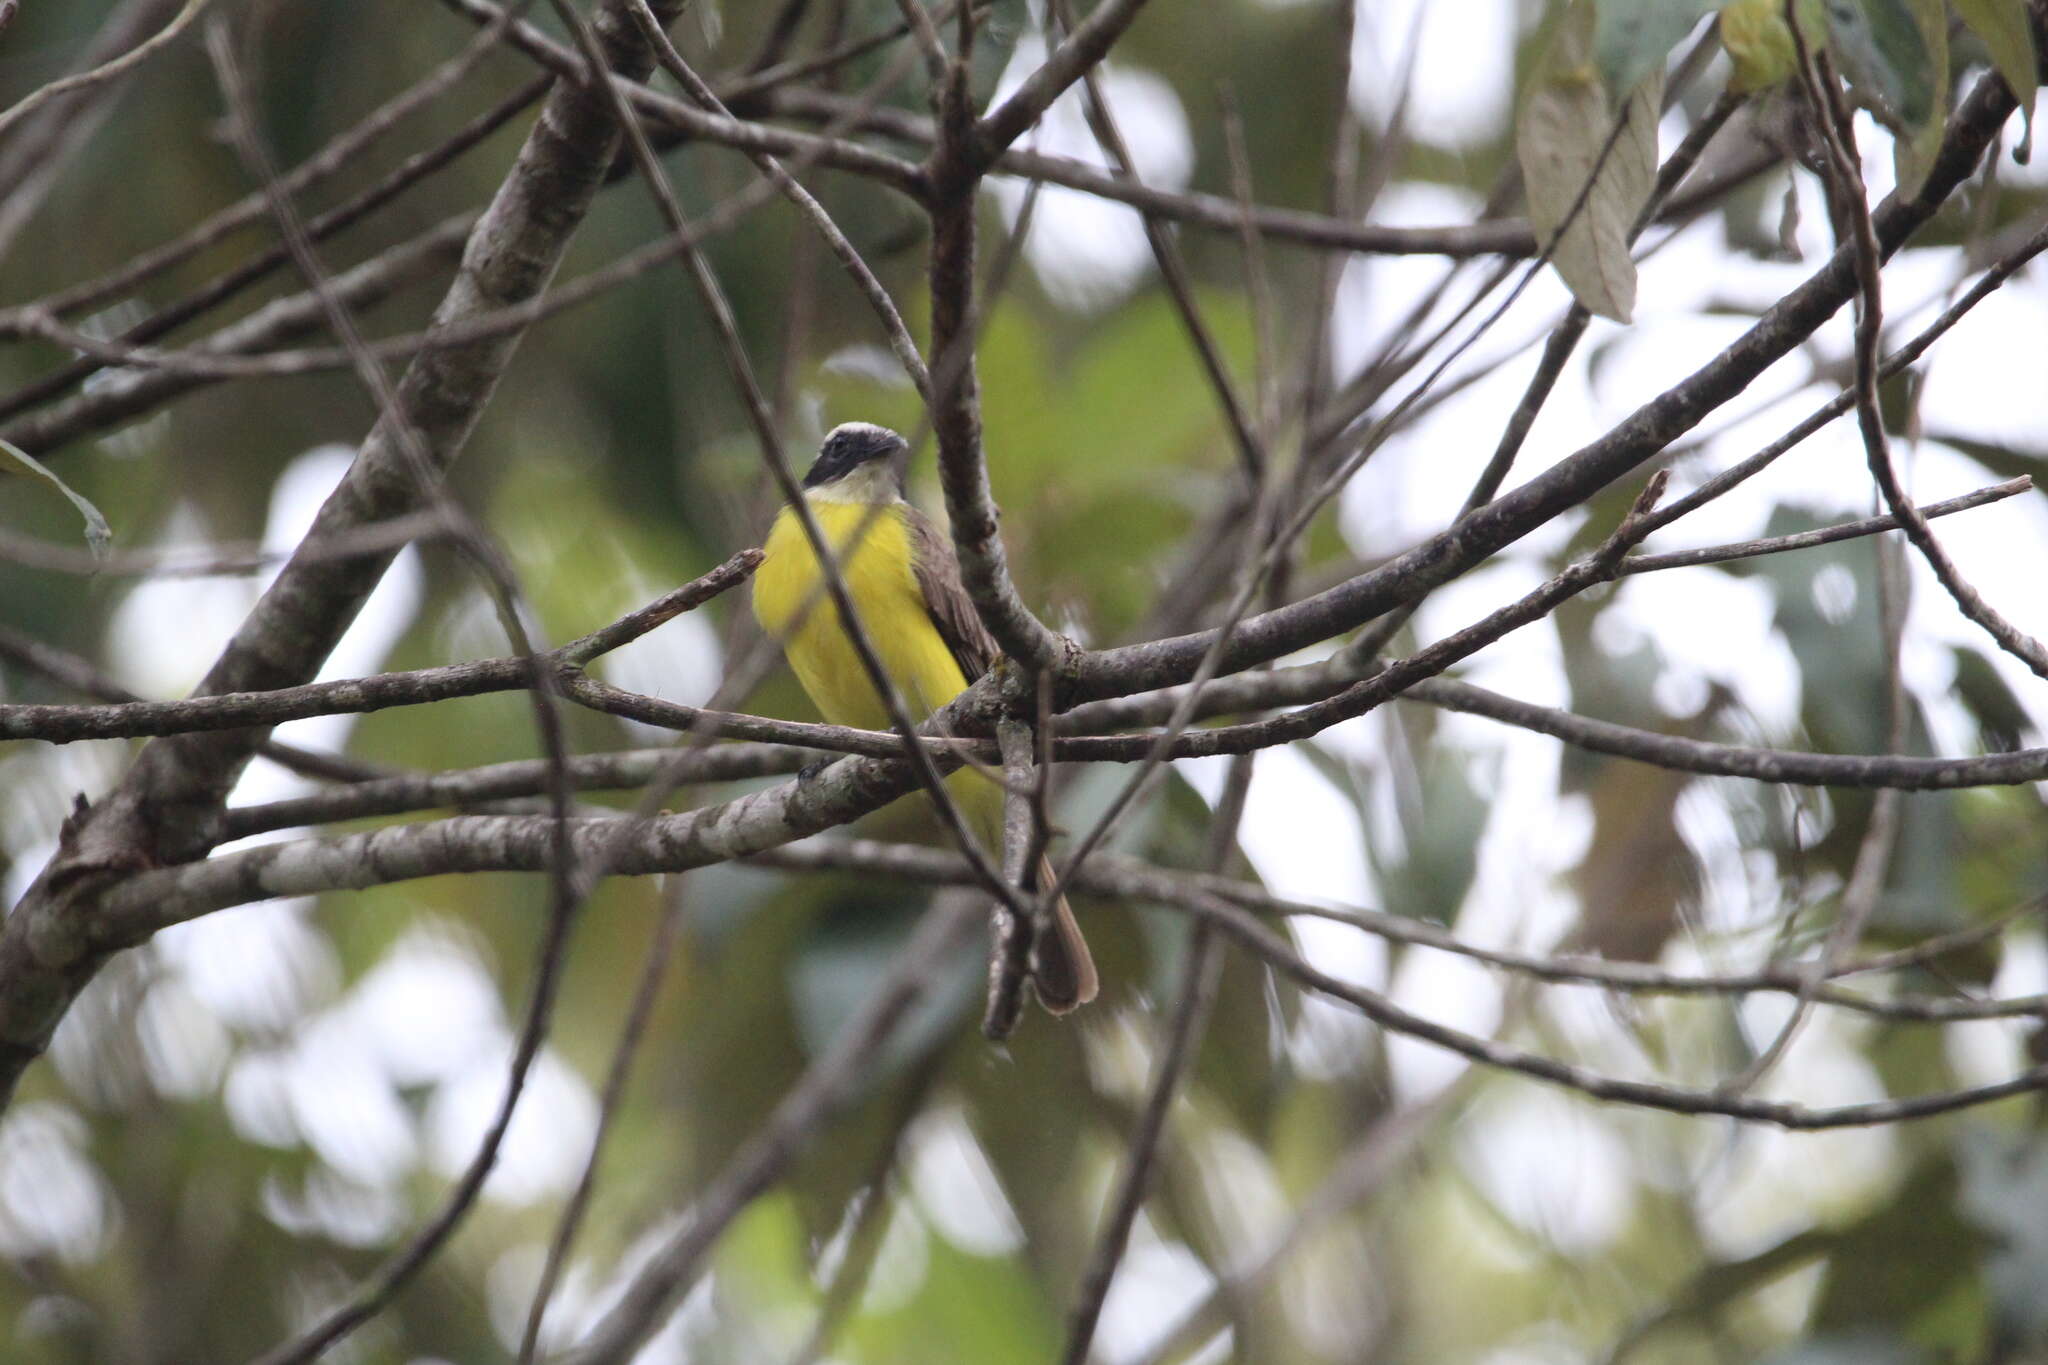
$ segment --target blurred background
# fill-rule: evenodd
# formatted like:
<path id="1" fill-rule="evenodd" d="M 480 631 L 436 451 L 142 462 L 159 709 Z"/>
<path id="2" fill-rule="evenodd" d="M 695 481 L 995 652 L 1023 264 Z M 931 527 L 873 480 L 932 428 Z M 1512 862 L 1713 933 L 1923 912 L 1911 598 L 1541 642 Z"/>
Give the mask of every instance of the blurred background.
<path id="1" fill-rule="evenodd" d="M 1906 1126 L 1808 1134 L 1603 1105 L 1397 1038 L 1234 953 L 1099 1330 L 1097 1360 L 1131 1362 L 2025 1361 L 2048 1352 L 2048 1145 L 2032 1098 Z M 0 1358 L 28 1363 L 249 1359 L 301 1327 L 412 1233 L 471 1155 L 498 1101 L 547 903 L 538 877 L 442 878 L 218 913 L 165 933 L 102 971 L 0 1123 Z M 1006 1047 L 978 1036 L 981 949 L 963 951 L 942 995 L 862 1076 L 861 1099 L 722 1239 L 709 1272 L 643 1361 L 1041 1362 L 1057 1358 L 1066 1312 L 1155 1059 L 1189 929 L 1178 911 L 1083 899 L 1104 998 L 1062 1024 L 1035 1015 Z M 1414 916 L 1489 946 L 1581 950 L 1716 975 L 1814 948 L 1830 921 L 1869 817 L 1870 795 L 1693 777 L 1597 756 L 1485 720 L 1404 702 L 1257 759 L 1238 869 L 1285 896 Z M 628 996 L 667 903 L 682 925 L 543 1343 L 572 1341 L 871 990 L 929 893 L 880 879 L 725 868 L 605 883 L 577 922 L 554 1028 L 478 1210 L 395 1306 L 326 1357 L 355 1363 L 509 1359 L 555 1222 L 587 1159 Z M 1235 449 L 1130 209 L 1048 187 L 979 348 L 988 452 L 1016 579 L 1042 617 L 1092 646 L 1136 640 L 1237 474 Z M 1535 0 L 1239 0 L 1194 7 L 1157 0 L 1114 51 L 1105 88 L 1148 184 L 1231 194 L 1222 99 L 1240 109 L 1258 203 L 1320 210 L 1340 92 L 1356 119 L 1380 224 L 1470 224 L 1514 160 L 1514 95 L 1544 14 Z M 710 327 L 677 268 L 553 317 L 529 336 L 453 479 L 508 552 L 551 641 L 588 632 L 760 539 L 773 505 Z M 1861 540 L 1756 562 L 1647 574 L 1588 595 L 1474 658 L 1459 675 L 1526 700 L 1691 738 L 1859 754 L 1885 748 L 1877 542 Z M 33 451 L 106 514 L 119 549 L 295 544 L 375 414 L 350 374 L 216 384 Z M 1727 345 L 1833 247 L 1817 182 L 1781 166 L 1748 178 L 1675 231 L 1651 233 L 1632 325 L 1596 321 L 1534 429 L 1514 482 L 1566 455 Z M 0 253 L 0 307 L 98 276 L 249 192 L 201 45 L 187 37 L 138 70 Z M 1748 1065 L 1791 1013 L 1789 997 L 1635 997 L 1531 982 L 1324 920 L 1289 926 L 1309 960 L 1431 1017 L 1609 1072 L 1704 1088 Z M 919 406 L 846 278 L 779 200 L 709 246 L 797 463 L 840 420 L 919 428 Z M 1486 460 L 1568 295 L 1545 271 L 1356 479 L 1308 540 L 1298 582 L 1329 582 L 1441 529 Z M 2040 469 L 2048 448 L 2048 273 L 2036 260 L 1886 392 L 1900 460 L 1922 502 Z M 292 166 L 462 47 L 475 27 L 442 5 L 227 1 L 273 157 Z M 0 625 L 87 658 L 133 693 L 174 698 L 194 686 L 265 584 L 266 573 L 83 576 L 0 562 Z M 1914 795 L 1866 946 L 1875 951 L 2037 908 L 2048 874 L 2042 790 L 2025 787 Z M 1425 315 L 1447 319 L 1489 270 L 1430 256 L 1343 256 L 1322 316 L 1323 254 L 1273 240 L 1262 251 L 1280 322 L 1270 372 L 1339 387 Z M 1990 1082 L 2028 1066 L 2037 1020 L 1918 1023 L 1821 1009 L 1757 1092 L 1820 1106 Z M 1901 656 L 1916 754 L 2040 745 L 2048 692 L 1972 630 L 1914 561 Z M 507 652 L 490 602 L 451 551 L 405 552 L 322 676 L 346 677 Z M 2048 163 L 2016 159 L 2017 118 L 1995 160 L 1886 273 L 1888 320 L 1915 331 L 2048 203 Z M 1836 423 L 1750 484 L 1651 539 L 1650 550 L 1710 544 L 1868 515 L 1874 499 L 1852 422 Z M 288 724 L 279 739 L 424 770 L 533 756 L 528 703 L 517 694 Z M 0 867 L 10 905 L 46 862 L 74 794 L 109 790 L 134 744 L 0 744 Z M 1848 382 L 1846 310 L 1673 454 L 1680 491 L 1757 449 Z M 2033 492 L 1940 524 L 1960 568 L 2024 629 L 2048 635 L 2048 502 Z M 320 249 L 338 271 L 486 201 L 532 119 L 527 112 Z M 753 637 L 737 593 L 606 658 L 596 671 L 622 687 L 699 704 Z M 1610 527 L 1633 489 L 1558 522 L 1430 598 L 1400 640 L 1430 641 L 1530 589 Z M 913 204 L 854 176 L 804 176 L 924 335 L 925 220 Z M 337 204 L 529 82 L 530 62 L 500 50 L 301 201 Z M 27 1 L 0 40 L 0 108 L 75 66 L 116 0 Z M 2048 991 L 2040 916 L 2025 912 L 2000 934 L 1889 987 L 1962 999 Z M 1246 255 L 1230 232 L 1178 230 L 1218 346 L 1247 390 L 1259 365 Z M 1173 867 L 1198 866 L 1222 761 L 1187 761 L 1111 845 Z M 110 336 L 273 242 L 263 218 L 79 322 Z M 674 31 L 700 70 L 731 75 L 761 51 L 778 6 L 705 0 Z M 661 234 L 647 194 L 629 179 L 601 195 L 563 270 L 570 279 Z M 1000 93 L 1044 56 L 1040 12 L 1001 0 L 986 21 L 984 90 Z M 699 214 L 755 177 L 732 151 L 686 145 L 665 159 L 687 209 Z M 78 545 L 77 512 L 38 483 L 0 484 L 0 527 Z M 812 4 L 791 52 L 889 27 L 889 0 Z M 421 325 L 446 284 L 442 256 L 362 314 L 376 335 Z M 1038 150 L 1105 165 L 1072 96 L 1033 135 Z M 1084 829 L 1126 774 L 1063 771 L 1058 819 Z M 663 743 L 663 732 L 572 709 L 579 753 Z M 0 394 L 73 360 L 55 346 L 0 349 Z M 1726 81 L 1717 56 L 1665 117 L 1666 153 Z M 984 256 L 997 254 L 1024 205 L 1022 181 L 988 185 Z M 7 702 L 80 699 L 13 662 L 0 665 Z M 745 709 L 816 718 L 781 668 Z M 286 268 L 239 295 L 209 328 L 301 288 Z M 236 805 L 316 789 L 259 761 Z M 872 80 L 886 53 L 847 65 L 844 89 Z M 1890 158 L 1868 154 L 1873 194 L 1890 188 Z M 929 448 L 912 480 L 937 510 Z M 918 79 L 891 102 L 923 113 Z"/>

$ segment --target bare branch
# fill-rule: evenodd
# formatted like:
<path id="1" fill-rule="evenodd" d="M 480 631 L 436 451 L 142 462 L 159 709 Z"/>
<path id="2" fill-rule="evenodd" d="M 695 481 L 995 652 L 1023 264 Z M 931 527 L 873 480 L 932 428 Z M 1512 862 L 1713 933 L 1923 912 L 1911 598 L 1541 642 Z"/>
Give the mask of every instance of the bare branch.
<path id="1" fill-rule="evenodd" d="M 1374 254 L 1447 256 L 1458 259 L 1494 255 L 1529 257 L 1538 248 L 1527 222 L 1496 218 L 1470 224 L 1415 227 L 1382 225 L 1336 215 L 1262 205 L 1254 210 L 1254 221 L 1261 235 L 1307 247 Z M 1084 161 L 1013 146 L 991 162 L 985 174 L 1052 183 L 1126 205 L 1168 220 L 1227 233 L 1237 232 L 1242 214 L 1231 198 L 1197 191 L 1173 192 L 1112 174 Z M 846 113 L 847 97 L 807 88 L 785 88 L 762 100 L 768 112 L 794 118 L 828 120 Z M 855 125 L 927 149 L 937 142 L 937 129 L 931 120 L 897 108 L 875 109 Z"/>
<path id="2" fill-rule="evenodd" d="M 269 831 L 442 808 L 473 809 L 490 803 L 542 795 L 551 779 L 547 762 L 530 758 L 441 773 L 360 778 L 334 790 L 257 805 L 228 808 L 222 815 L 221 836 L 223 843 Z M 628 790 L 646 786 L 661 772 L 684 784 L 723 782 L 792 774 L 821 755 L 819 750 L 777 744 L 755 743 L 714 746 L 681 758 L 673 748 L 653 748 L 571 756 L 566 779 L 576 791 Z"/>
<path id="3" fill-rule="evenodd" d="M 1019 1021 L 1030 969 L 1031 951 L 1041 926 L 1039 915 L 1020 915 L 1002 901 L 990 903 L 990 938 L 987 994 L 982 1023 L 982 1034 L 994 1042 L 1008 1038 Z M 1004 817 L 1003 876 L 1009 883 L 1022 887 L 1040 836 L 1032 796 L 1033 735 L 1024 722 L 1007 716 L 997 722 L 997 737 L 1004 773 Z"/>
<path id="4" fill-rule="evenodd" d="M 1409 690 L 1409 697 L 1545 733 L 1586 749 L 1680 771 L 1799 785 L 1917 791 L 1947 790 L 1986 785 L 2012 785 L 2048 779 L 2048 749 L 2031 749 L 1963 758 L 1935 758 L 1880 755 L 1836 755 L 1716 744 L 1622 726 L 1508 698 L 1464 682 L 1434 678 Z"/>
<path id="5" fill-rule="evenodd" d="M 1067 1365 L 1086 1365 L 1101 1311 L 1116 1269 L 1127 1252 L 1129 1235 L 1148 1194 L 1170 1108 L 1198 1050 L 1219 985 L 1222 959 L 1209 922 L 1197 919 L 1185 948 L 1176 1002 L 1157 1055 L 1146 1100 L 1128 1140 L 1126 1161 L 1089 1259 L 1081 1275 L 1075 1303 L 1068 1314 L 1068 1337 L 1063 1359 Z M 1224 868 L 1233 852 L 1249 789 L 1255 755 L 1233 757 L 1221 796 L 1212 815 L 1206 841 L 1206 870 L 1213 874 Z"/>
<path id="6" fill-rule="evenodd" d="M 0 184 L 8 187 L 4 199 L 0 199 L 0 257 L 8 254 L 21 230 L 34 218 L 68 159 L 91 140 L 112 106 L 107 96 L 119 89 L 119 82 L 88 85 L 22 123 L 0 151 Z M 179 0 L 127 0 L 104 21 L 81 58 L 88 70 L 114 60 L 145 41 L 148 29 L 172 17 Z"/>
<path id="7" fill-rule="evenodd" d="M 1877 393 L 1882 341 L 1882 250 L 1864 193 L 1851 125 L 1834 92 L 1832 75 L 1817 77 L 1808 62 L 1802 66 L 1802 79 L 1825 152 L 1826 182 L 1837 211 L 1848 224 L 1850 240 L 1843 249 L 1852 252 L 1860 302 L 1855 337 L 1855 408 L 1870 471 L 1885 501 L 1904 532 L 1964 616 L 1982 628 L 2002 650 L 2026 664 L 2036 675 L 2048 680 L 2048 646 L 2018 628 L 1995 609 L 1961 575 L 1900 482 L 1892 462 Z M 1796 19 L 1789 19 L 1796 42 L 1802 42 Z"/>
<path id="8" fill-rule="evenodd" d="M 819 203 L 773 155 L 762 152 L 749 157 L 817 232 L 880 319 L 891 349 L 921 394 L 930 399 L 930 377 L 896 306 L 861 256 Z M 654 21 L 643 0 L 637 0 L 628 10 L 656 52 L 658 61 L 697 102 L 716 115 L 732 117 L 716 93 L 686 62 Z M 909 0 L 909 9 L 920 17 L 925 13 L 918 0 Z"/>
<path id="9" fill-rule="evenodd" d="M 650 88 L 616 70 L 610 82 L 641 116 L 675 135 L 749 152 L 766 152 L 863 175 L 917 200 L 924 198 L 923 174 L 917 166 L 838 136 L 822 137 L 714 114 Z M 589 69 L 581 57 L 525 22 L 511 23 L 506 40 L 541 64 L 581 86 L 589 85 Z M 442 0 L 446 4 L 477 24 L 496 22 L 504 11 L 490 0 Z"/>
<path id="10" fill-rule="evenodd" d="M 0 658 L 9 659 L 68 688 L 110 701 L 129 702 L 140 700 L 89 661 L 0 624 Z M 337 754 L 318 752 L 270 739 L 257 746 L 257 754 L 291 771 L 325 780 L 352 783 L 387 778 L 388 769 Z"/>
<path id="11" fill-rule="evenodd" d="M 1807 978 L 1799 963 L 1778 963 L 1752 971 L 1707 976 L 1669 971 L 1650 963 L 1618 961 L 1576 953 L 1541 954 L 1486 947 L 1461 939 L 1450 930 L 1416 915 L 1284 898 L 1260 886 L 1222 876 L 1159 867 L 1128 856 L 1105 853 L 1092 860 L 1077 882 L 1084 891 L 1111 898 L 1158 903 L 1201 914 L 1210 897 L 1259 915 L 1313 918 L 1350 925 L 1392 943 L 1441 951 L 1550 984 L 1583 986 L 1647 996 L 1739 996 L 1759 993 L 1796 995 Z M 790 845 L 747 857 L 750 864 L 793 871 L 854 870 L 933 885 L 964 885 L 969 875 L 963 863 L 940 850 L 914 845 L 837 838 Z M 1821 1003 L 1902 1022 L 1942 1023 L 1975 1018 L 2025 1018 L 2041 1009 L 2048 996 L 1987 1000 L 1913 993 L 1867 994 L 1828 984 L 1815 996 Z M 1899 951 L 1840 960 L 1829 970 L 1828 981 L 1928 965 L 1945 956 L 1981 947 L 2024 919 L 2040 917 L 2048 905 L 2038 899 L 2013 913 L 1953 934 L 1936 936 Z"/>
<path id="12" fill-rule="evenodd" d="M 1855 293 L 1854 255 L 1845 248 L 1731 345 L 1687 379 L 1650 401 L 1603 436 L 1404 555 L 1331 590 L 1243 621 L 1226 649 L 1221 671 L 1231 672 L 1345 632 L 1449 580 L 1651 458 L 1800 342 Z M 1954 186 L 1967 176 L 2011 110 L 2009 94 L 1995 78 L 1986 78 L 1952 118 L 1942 152 L 1917 194 L 1890 198 L 1876 215 L 1880 244 L 1890 252 L 1934 213 Z M 1217 633 L 1207 631 L 1082 655 L 1071 663 L 1069 700 L 1082 700 L 1175 683 L 1191 677 Z"/>
<path id="13" fill-rule="evenodd" d="M 310 239 L 321 242 L 378 209 L 485 139 L 537 100 L 546 91 L 547 77 L 532 81 L 471 121 L 438 145 L 410 157 L 366 189 L 309 220 L 305 226 Z M 290 259 L 289 248 L 280 243 L 250 257 L 121 333 L 113 344 L 124 347 L 139 347 L 205 314 L 265 278 Z M 166 247 L 139 257 L 111 276 L 24 307 L 28 312 L 53 316 L 106 296 L 101 290 L 122 291 L 213 243 L 241 224 L 240 203 Z M 115 361 L 113 354 L 89 354 L 30 383 L 0 401 L 0 419 L 10 418 L 50 400 Z M 361 145 L 345 134 L 280 183 L 311 184 L 338 167 Z M 355 134 L 383 131 L 404 95 L 351 131 Z M 454 64 L 435 74 L 445 78 Z M 260 206 L 261 194 L 251 197 Z"/>
<path id="14" fill-rule="evenodd" d="M 527 687 L 531 664 L 517 656 L 253 692 L 204 695 L 182 701 L 118 703 L 104 706 L 0 706 L 0 738 L 35 738 L 66 742 L 82 739 L 185 734 L 272 725 L 317 715 L 355 713 Z M 743 582 L 760 562 L 761 552 L 749 549 L 736 554 L 719 567 L 600 630 L 551 652 L 549 658 L 558 669 L 579 667 Z"/>
<path id="15" fill-rule="evenodd" d="M 1385 1029 L 1430 1043 L 1485 1066 L 1509 1070 L 1605 1100 L 1679 1113 L 1713 1114 L 1800 1130 L 1891 1123 L 1945 1113 L 2036 1090 L 2048 1083 L 2048 1065 L 2035 1066 L 1994 1084 L 1827 1109 L 1615 1078 L 1445 1026 L 1405 1010 L 1375 991 L 1343 982 L 1307 962 L 1284 937 L 1257 919 L 1245 906 L 1327 917 L 1328 909 L 1281 901 L 1263 890 L 1197 874 L 1169 871 L 1105 853 L 1090 863 L 1087 885 L 1101 894 L 1172 905 L 1195 913 L 1307 989 L 1352 1005 Z M 1641 964 L 1568 957 L 1549 959 L 1500 952 L 1461 943 L 1440 928 L 1415 917 L 1351 910 L 1334 916 L 1395 941 L 1426 944 L 1545 979 L 1576 980 L 1652 992 L 1730 994 L 1766 991 L 1797 993 L 1800 974 L 1783 971 L 1740 977 L 1684 977 Z M 953 882 L 964 877 L 964 866 L 941 852 L 909 845 L 871 845 L 852 840 L 785 849 L 762 861 L 784 866 L 854 865 L 924 881 Z M 1826 1002 L 1901 1019 L 1946 1020 L 1969 1017 L 2029 1017 L 2042 1009 L 2041 997 L 1995 1002 L 1918 997 L 1879 1000 L 1828 989 Z M 1859 964 L 1843 964 L 1841 974 L 1862 969 Z"/>
<path id="16" fill-rule="evenodd" d="M 936 359 L 931 409 L 941 483 L 962 581 L 978 615 L 1004 653 L 1030 675 L 1052 667 L 1075 647 L 1048 629 L 1023 602 L 1010 576 L 984 451 L 975 350 L 977 330 L 975 297 L 976 217 L 982 164 L 978 157 L 967 62 L 955 60 L 940 90 L 941 133 L 926 167 L 932 235 L 929 272 L 931 287 L 931 350 Z M 1120 0 L 1106 0 L 1097 16 L 1116 7 Z"/>
<path id="17" fill-rule="evenodd" d="M 49 102 L 72 93 L 93 88 L 122 76 L 174 41 L 199 17 L 209 0 L 187 0 L 178 14 L 160 31 L 122 55 L 94 68 L 48 83 L 0 113 L 0 137 L 21 120 Z"/>
<path id="18" fill-rule="evenodd" d="M 1176 242 L 1157 214 L 1143 214 L 1144 231 L 1160 275 L 1235 440 L 1248 483 L 1255 485 L 1267 458 L 1193 295 L 1193 284 Z M 1114 118 L 1096 69 L 1090 67 L 1081 74 L 1085 115 L 1095 137 L 1117 174 L 1126 180 L 1139 181 L 1136 164 Z M 1057 17 L 1063 30 L 1072 31 L 1075 27 L 1067 0 L 1050 0 L 1049 13 Z M 1240 206 L 1240 226 L 1244 221 L 1244 209 Z"/>
<path id="19" fill-rule="evenodd" d="M 563 1208 L 528 1309 L 517 1360 L 524 1365 L 534 1360 L 547 1307 L 594 1190 L 597 1168 L 624 1094 L 633 1061 L 644 1038 L 656 998 L 674 952 L 682 922 L 679 881 L 664 888 L 662 912 L 656 922 L 621 1028 L 600 1096 L 598 1124 L 591 1138 L 591 1149 L 575 1187 Z"/>
<path id="20" fill-rule="evenodd" d="M 1631 555 L 1617 569 L 1622 576 L 1701 565 L 1732 562 L 1819 546 L 1874 535 L 1901 527 L 1898 517 L 1887 514 L 1802 532 L 1691 550 L 1648 555 Z M 2022 476 L 1957 497 L 1918 508 L 1921 517 L 1932 519 L 1983 506 L 2032 490 L 2032 477 Z"/>
<path id="21" fill-rule="evenodd" d="M 272 301 L 183 352 L 153 354 L 177 356 L 179 363 L 144 369 L 124 369 L 93 390 L 14 421 L 0 435 L 33 454 L 46 453 L 81 436 L 146 413 L 212 380 L 255 373 L 269 374 L 282 372 L 247 356 L 323 328 L 326 318 L 318 297 L 308 291 Z M 476 214 L 451 216 L 421 234 L 333 277 L 335 296 L 356 310 L 371 307 L 407 285 L 456 262 L 477 222 Z M 32 308 L 0 315 L 0 329 L 47 337 L 93 355 L 99 362 L 127 365 L 150 358 L 149 348 L 102 342 Z M 345 351 L 329 352 L 325 369 L 349 364 Z"/>

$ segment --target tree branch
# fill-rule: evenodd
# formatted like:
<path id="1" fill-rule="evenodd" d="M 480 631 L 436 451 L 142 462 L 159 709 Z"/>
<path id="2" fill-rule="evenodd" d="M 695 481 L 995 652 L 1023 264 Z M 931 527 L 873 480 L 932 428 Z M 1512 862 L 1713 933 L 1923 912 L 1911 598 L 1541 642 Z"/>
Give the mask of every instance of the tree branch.
<path id="1" fill-rule="evenodd" d="M 1249 618 L 1237 628 L 1224 654 L 1223 672 L 1238 670 L 1345 632 L 1451 579 L 1646 462 L 1791 350 L 1852 297 L 1856 288 L 1853 252 L 1845 247 L 1735 342 L 1687 379 L 1640 407 L 1605 435 L 1496 500 L 1464 516 L 1448 530 L 1386 564 L 1316 596 Z M 1996 77 L 1986 77 L 1956 113 L 1940 155 L 1917 194 L 1891 197 L 1875 216 L 1880 245 L 1888 253 L 1930 217 L 1974 166 L 2013 108 L 2010 94 Z M 1191 677 L 1216 633 L 1207 631 L 1082 655 L 1071 663 L 1069 702 L 1169 685 Z"/>
<path id="2" fill-rule="evenodd" d="M 1019 138 L 1075 82 L 1101 62 L 1143 6 L 1145 0 L 1103 0 L 1095 8 L 1002 105 L 971 126 L 960 150 L 964 160 L 978 174 L 989 169 L 995 158 Z"/>
<path id="3" fill-rule="evenodd" d="M 57 856 L 0 929 L 0 1096 L 7 1095 L 101 959 L 83 946 L 94 898 L 106 883 L 136 868 L 193 858 L 210 847 L 222 802 L 265 734 L 260 728 L 205 735 L 179 735 L 146 747 L 114 793 L 66 827 Z M 462 269 L 435 316 L 438 326 L 530 296 L 542 290 L 600 183 L 619 134 L 606 105 L 578 88 L 554 91 L 505 182 L 471 234 Z M 376 585 L 396 552 L 381 551 L 350 559 L 287 564 L 200 686 L 200 693 L 264 691 L 299 684 L 315 672 Z M 462 348 L 432 351 L 416 359 L 398 385 L 397 404 L 435 462 L 444 466 L 457 456 L 517 345 L 514 335 Z M 314 522 L 312 539 L 327 539 L 416 509 L 421 493 L 390 423 L 380 421 Z M 608 8 L 600 22 L 610 59 L 633 75 L 645 74 L 652 60 L 624 21 Z"/>

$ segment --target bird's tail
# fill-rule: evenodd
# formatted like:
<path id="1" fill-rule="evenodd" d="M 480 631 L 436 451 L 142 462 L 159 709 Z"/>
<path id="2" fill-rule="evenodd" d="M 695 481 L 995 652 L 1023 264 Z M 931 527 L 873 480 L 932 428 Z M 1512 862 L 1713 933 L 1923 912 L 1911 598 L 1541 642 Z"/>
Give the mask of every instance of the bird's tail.
<path id="1" fill-rule="evenodd" d="M 1032 984 L 1039 1001 L 1051 1014 L 1064 1014 L 1095 999 L 1098 991 L 1098 974 L 1086 941 L 1064 894 L 1055 902 L 1049 922 L 1033 941 L 1029 961 Z M 946 779 L 950 790 L 974 823 L 987 848 L 999 855 L 1003 845 L 1003 794 L 1000 786 L 973 768 L 965 768 Z M 1041 856 L 1035 885 L 1040 891 L 1053 885 L 1056 878 L 1049 861 Z"/>
<path id="2" fill-rule="evenodd" d="M 1042 1005 L 1052 1014 L 1064 1014 L 1096 998 L 1099 982 L 1092 956 L 1065 895 L 1055 901 L 1049 932 L 1042 932 L 1033 942 L 1030 961 L 1032 985 Z M 1048 861 L 1041 856 L 1038 877 L 1040 887 L 1051 886 L 1055 875 Z"/>

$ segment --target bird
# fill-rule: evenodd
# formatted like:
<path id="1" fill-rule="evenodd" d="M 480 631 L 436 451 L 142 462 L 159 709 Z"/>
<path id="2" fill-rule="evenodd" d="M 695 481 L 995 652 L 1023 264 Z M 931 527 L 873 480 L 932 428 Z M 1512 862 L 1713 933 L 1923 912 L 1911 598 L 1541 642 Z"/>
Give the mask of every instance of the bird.
<path id="1" fill-rule="evenodd" d="M 899 433 L 867 422 L 847 422 L 828 432 L 802 481 L 802 498 L 834 554 L 851 601 L 884 671 L 917 722 L 953 699 L 990 668 L 1000 653 L 964 588 L 949 538 L 904 497 L 909 445 Z M 824 587 L 820 565 L 796 511 L 784 505 L 771 526 L 751 589 L 754 614 L 766 633 L 779 641 L 792 670 L 819 712 L 830 723 L 868 729 L 891 729 L 889 713 Z M 1032 946 L 1029 975 L 1035 994 L 1049 1012 L 1062 1015 L 1095 998 L 1098 974 L 1071 907 L 1061 895 L 1052 909 L 1051 933 L 1040 933 Z M 947 778 L 948 791 L 986 847 L 1001 849 L 1004 795 L 999 783 L 971 767 Z M 1051 886 L 1051 867 L 1041 858 L 1040 886 Z"/>

